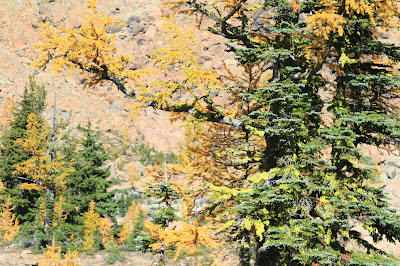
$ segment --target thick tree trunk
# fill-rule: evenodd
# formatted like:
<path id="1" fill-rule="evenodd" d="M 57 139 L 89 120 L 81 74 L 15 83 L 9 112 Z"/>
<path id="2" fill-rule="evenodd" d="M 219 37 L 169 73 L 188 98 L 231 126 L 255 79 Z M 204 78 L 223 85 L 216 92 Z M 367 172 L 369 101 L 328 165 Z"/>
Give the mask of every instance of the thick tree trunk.
<path id="1" fill-rule="evenodd" d="M 248 230 L 244 229 L 241 233 L 241 245 L 239 253 L 240 261 L 240 266 L 249 266 L 250 264 L 250 256 L 251 258 L 250 249 L 250 238 Z"/>

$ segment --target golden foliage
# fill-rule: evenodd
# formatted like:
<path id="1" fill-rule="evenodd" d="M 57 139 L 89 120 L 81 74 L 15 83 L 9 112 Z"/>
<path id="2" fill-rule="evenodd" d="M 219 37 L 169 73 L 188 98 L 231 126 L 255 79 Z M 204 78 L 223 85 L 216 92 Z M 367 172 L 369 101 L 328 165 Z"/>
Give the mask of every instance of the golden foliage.
<path id="1" fill-rule="evenodd" d="M 157 239 L 159 241 L 149 246 L 155 250 L 159 249 L 162 247 L 175 246 L 177 250 L 174 259 L 175 261 L 183 250 L 189 254 L 194 254 L 198 252 L 200 246 L 204 245 L 210 248 L 216 248 L 220 246 L 220 245 L 216 240 L 211 237 L 214 231 L 211 226 L 199 226 L 197 220 L 194 220 L 193 225 L 185 222 L 180 222 L 182 226 L 180 229 L 163 229 L 160 225 L 156 225 L 149 221 L 145 221 L 144 224 L 149 231 L 153 238 Z"/>
<path id="2" fill-rule="evenodd" d="M 27 138 L 23 139 L 17 139 L 15 144 L 19 145 L 24 152 L 30 155 L 29 159 L 15 166 L 14 174 L 22 174 L 30 177 L 34 183 L 23 183 L 21 186 L 22 189 L 44 191 L 51 190 L 56 196 L 61 194 L 66 187 L 67 179 L 68 175 L 75 170 L 71 166 L 67 166 L 62 156 L 56 156 L 53 161 L 48 151 L 50 147 L 50 129 L 40 117 L 32 113 L 28 117 L 27 129 L 26 134 Z"/>
<path id="3" fill-rule="evenodd" d="M 47 207 L 43 197 L 40 197 L 39 199 L 40 203 L 39 208 L 38 217 L 41 224 L 43 226 L 49 215 L 48 211 L 49 211 Z"/>
<path id="4" fill-rule="evenodd" d="M 102 243 L 105 248 L 108 248 L 112 246 L 115 242 L 115 240 L 112 234 L 110 233 L 112 230 L 113 223 L 107 218 L 100 218 L 99 222 L 98 223 L 98 227 L 101 235 Z"/>
<path id="5" fill-rule="evenodd" d="M 195 205 L 195 200 L 205 197 L 209 191 L 205 184 L 212 184 L 218 186 L 234 186 L 243 176 L 252 174 L 257 171 L 256 165 L 246 164 L 247 161 L 261 160 L 262 155 L 262 151 L 265 147 L 265 142 L 262 137 L 252 136 L 246 139 L 246 135 L 231 127 L 215 123 L 199 123 L 194 119 L 186 117 L 185 130 L 185 145 L 181 148 L 179 164 L 169 165 L 165 168 L 148 168 L 150 174 L 157 180 L 162 180 L 166 173 L 175 184 L 182 200 L 184 208 L 182 213 L 185 217 L 194 214 L 193 209 Z M 238 118 L 260 107 L 251 102 L 249 103 L 244 102 L 239 99 L 239 94 L 263 85 L 262 80 L 263 66 L 259 65 L 248 65 L 243 67 L 243 73 L 235 75 L 226 67 L 228 74 L 223 78 L 244 86 L 237 86 L 240 88 L 229 88 L 231 97 L 227 99 L 226 105 L 223 105 L 225 115 L 231 118 Z M 237 165 L 237 169 L 232 168 Z"/>
<path id="6" fill-rule="evenodd" d="M 135 224 L 138 220 L 141 208 L 140 203 L 138 204 L 137 205 L 133 199 L 132 202 L 131 206 L 129 206 L 128 210 L 126 213 L 125 217 L 125 221 L 122 222 L 122 227 L 121 232 L 118 233 L 118 244 L 120 245 L 124 245 L 128 239 L 128 237 L 132 232 L 135 228 Z"/>
<path id="7" fill-rule="evenodd" d="M 41 197 L 38 199 L 40 203 L 38 208 L 38 212 L 37 219 L 40 223 L 43 226 L 51 224 L 51 228 L 54 229 L 58 228 L 63 225 L 67 217 L 67 214 L 64 214 L 64 211 L 63 206 L 65 202 L 65 198 L 61 196 L 56 200 L 54 201 L 54 205 L 53 210 L 49 209 L 49 208 L 46 203 L 46 197 Z"/>
<path id="8" fill-rule="evenodd" d="M 52 265 L 63 266 L 79 266 L 78 262 L 77 261 L 79 257 L 79 253 L 76 251 L 72 252 L 68 251 L 65 255 L 65 259 L 62 259 L 61 252 L 61 247 L 55 245 L 55 241 L 54 238 L 53 238 L 51 247 L 47 245 L 47 250 L 43 252 L 43 257 L 42 261 L 39 261 L 38 264 L 40 266 L 48 266 Z"/>
<path id="9" fill-rule="evenodd" d="M 313 40 L 311 44 L 305 47 L 305 53 L 310 59 L 313 55 L 316 62 L 322 62 L 329 52 L 329 47 L 325 44 L 329 39 L 331 35 L 336 33 L 340 36 L 343 36 L 344 30 L 344 26 L 347 20 L 341 15 L 335 14 L 333 10 L 319 12 L 310 16 L 305 20 L 308 25 L 305 29 L 306 31 L 310 31 L 310 39 Z"/>
<path id="10" fill-rule="evenodd" d="M 131 206 L 129 207 L 127 212 L 125 218 L 128 228 L 129 232 L 132 232 L 134 229 L 134 225 L 138 220 L 140 212 L 141 206 L 141 204 L 136 204 L 134 200 L 133 199 Z"/>
<path id="11" fill-rule="evenodd" d="M 89 210 L 86 212 L 82 214 L 85 219 L 83 223 L 84 227 L 85 227 L 84 232 L 83 250 L 89 251 L 93 249 L 95 244 L 95 233 L 98 229 L 99 224 L 100 220 L 100 216 L 99 214 L 95 212 L 95 203 L 96 202 L 92 201 L 89 206 Z"/>
<path id="12" fill-rule="evenodd" d="M 126 242 L 130 234 L 130 232 L 128 226 L 126 221 L 122 222 L 122 226 L 121 231 L 116 235 L 118 236 L 117 243 L 119 245 L 125 245 Z"/>
<path id="13" fill-rule="evenodd" d="M 65 198 L 62 196 L 60 196 L 58 200 L 58 201 L 55 202 L 54 206 L 54 210 L 52 226 L 55 227 L 64 223 L 67 217 L 67 214 L 64 214 L 63 211 L 63 206 L 65 202 Z"/>
<path id="14" fill-rule="evenodd" d="M 129 166 L 127 174 L 128 174 L 129 179 L 131 186 L 135 186 L 136 182 L 137 172 L 136 167 L 134 163 L 131 163 Z"/>
<path id="15" fill-rule="evenodd" d="M 101 218 L 99 214 L 94 210 L 96 209 L 94 200 L 89 204 L 89 210 L 81 215 L 85 218 L 83 224 L 85 228 L 84 231 L 84 237 L 83 245 L 82 249 L 86 251 L 92 251 L 94 248 L 97 240 L 101 241 L 104 247 L 107 248 L 111 247 L 115 242 L 115 240 L 111 232 L 113 224 L 108 218 Z M 96 234 L 98 231 L 100 235 Z"/>
<path id="16" fill-rule="evenodd" d="M 98 11 L 97 6 L 99 1 L 95 0 L 86 0 L 86 8 L 78 16 L 84 21 L 78 29 L 71 28 L 67 29 L 66 28 L 52 29 L 49 24 L 40 23 L 39 26 L 42 30 L 43 43 L 36 45 L 41 55 L 38 59 L 33 62 L 33 66 L 39 68 L 44 68 L 48 67 L 56 73 L 60 73 L 64 69 L 71 71 L 75 69 L 80 69 L 83 71 L 89 71 L 92 75 L 87 78 L 86 84 L 90 86 L 105 82 L 101 75 L 106 72 L 112 76 L 120 78 L 129 78 L 135 81 L 146 72 L 142 70 L 138 71 L 127 70 L 127 64 L 133 62 L 133 58 L 122 54 L 117 54 L 118 50 L 115 46 L 115 39 L 116 35 L 110 35 L 105 26 L 116 24 L 124 24 L 119 20 L 115 20 Z"/>
<path id="17" fill-rule="evenodd" d="M 383 30 L 399 29 L 400 25 L 399 20 L 400 12 L 400 8 L 396 1 L 386 0 L 372 1 L 356 0 L 344 1 L 346 2 L 327 0 L 321 0 L 320 5 L 326 7 L 317 12 L 309 16 L 306 20 L 307 26 L 304 30 L 309 33 L 308 36 L 313 42 L 305 47 L 306 54 L 309 58 L 313 57 L 316 62 L 321 62 L 330 53 L 336 52 L 333 49 L 331 52 L 328 44 L 330 38 L 336 34 L 341 38 L 343 35 L 346 24 L 352 22 L 347 18 L 351 18 L 355 16 L 368 16 L 371 23 L 376 26 L 375 31 L 377 33 Z M 376 39 L 378 34 L 373 34 Z"/>
<path id="18" fill-rule="evenodd" d="M 105 153 L 108 153 L 109 147 L 109 146 L 108 142 L 104 142 L 103 146 Z"/>
<path id="19" fill-rule="evenodd" d="M 196 43 L 194 40 L 193 30 L 181 30 L 173 17 L 171 18 L 163 18 L 164 22 L 162 27 L 171 37 L 168 42 L 168 47 L 157 49 L 152 56 L 156 69 L 154 75 L 167 74 L 170 65 L 180 70 L 180 75 L 174 75 L 177 81 L 164 81 L 161 76 L 146 86 L 137 88 L 138 95 L 134 104 L 128 107 L 132 110 L 132 119 L 137 115 L 140 108 L 146 106 L 148 102 L 157 102 L 158 108 L 166 108 L 171 104 L 168 102 L 178 90 L 182 94 L 193 95 L 192 99 L 186 102 L 192 101 L 200 110 L 205 109 L 205 104 L 198 101 L 202 96 L 207 95 L 214 91 L 218 87 L 222 85 L 217 74 L 212 70 L 206 69 L 201 65 L 197 63 L 197 57 L 193 48 Z M 181 104 L 175 102 L 174 105 Z"/>
<path id="20" fill-rule="evenodd" d="M 12 206 L 11 198 L 9 195 L 1 207 L 2 211 L 0 213 L 0 241 L 7 243 L 8 243 L 14 240 L 17 235 L 19 231 L 19 226 L 20 228 L 19 222 L 16 218 L 16 216 L 11 212 L 15 207 Z"/>
<path id="21" fill-rule="evenodd" d="M 15 99 L 11 96 L 7 96 L 0 108 L 0 133 L 5 131 L 8 127 L 13 118 L 13 113 L 16 107 L 16 103 Z"/>
<path id="22" fill-rule="evenodd" d="M 128 237 L 133 231 L 135 227 L 135 225 L 138 221 L 139 220 L 140 212 L 142 212 L 142 214 L 146 215 L 146 210 L 142 208 L 141 204 L 136 204 L 134 200 L 133 199 L 131 206 L 129 207 L 127 212 L 125 216 L 125 220 L 122 224 L 122 229 L 118 236 L 119 237 L 118 242 L 122 246 L 126 241 Z"/>
<path id="23" fill-rule="evenodd" d="M 310 16 L 306 19 L 306 23 L 309 23 L 305 30 L 311 30 L 317 38 L 321 38 L 326 41 L 328 40 L 331 33 L 336 33 L 340 36 L 342 36 L 344 32 L 344 23 L 347 21 L 341 15 L 335 14 L 332 12 L 320 12 Z"/>

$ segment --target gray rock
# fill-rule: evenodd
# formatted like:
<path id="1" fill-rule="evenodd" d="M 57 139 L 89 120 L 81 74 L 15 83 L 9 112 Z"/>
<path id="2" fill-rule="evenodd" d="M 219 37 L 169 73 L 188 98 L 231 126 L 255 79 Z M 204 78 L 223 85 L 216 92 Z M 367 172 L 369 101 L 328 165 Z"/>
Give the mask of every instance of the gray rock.
<path id="1" fill-rule="evenodd" d="M 205 197 L 200 198 L 195 200 L 195 204 L 194 211 L 197 212 L 195 211 L 200 211 L 203 207 L 207 205 L 209 201 L 210 200 Z"/>
<path id="2" fill-rule="evenodd" d="M 131 16 L 128 20 L 126 24 L 127 24 L 129 28 L 131 25 L 132 24 L 140 23 L 142 19 L 140 17 L 136 16 Z"/>
<path id="3" fill-rule="evenodd" d="M 394 166 L 398 168 L 400 168 L 400 160 L 391 160 L 393 161 L 389 161 L 388 160 L 387 165 Z"/>
<path id="4" fill-rule="evenodd" d="M 118 32 L 122 31 L 125 26 L 120 24 L 111 24 L 113 25 L 108 25 L 104 28 L 108 31 L 113 34 Z"/>
<path id="5" fill-rule="evenodd" d="M 385 165 L 382 167 L 383 175 L 390 179 L 394 179 L 396 176 L 400 174 L 400 169 L 394 166 L 390 165 Z"/>
<path id="6" fill-rule="evenodd" d="M 140 22 L 136 22 L 138 23 L 132 23 L 129 28 L 130 33 L 135 36 L 142 32 L 145 32 L 146 28 L 147 28 L 145 24 Z"/>
<path id="7" fill-rule="evenodd" d="M 266 34 L 269 30 L 269 28 L 273 26 L 272 24 L 267 21 L 272 20 L 273 20 L 273 16 L 272 13 L 274 13 L 274 10 L 268 7 L 264 6 L 256 11 L 253 16 L 253 23 L 250 30 L 257 31 L 259 30 Z"/>
<path id="8" fill-rule="evenodd" d="M 48 7 L 44 5 L 40 5 L 39 7 L 39 11 L 38 11 L 40 15 L 44 15 L 48 13 Z"/>
<path id="9" fill-rule="evenodd" d="M 211 61 L 212 59 L 212 57 L 208 56 L 200 56 L 198 63 L 203 64 L 208 61 Z"/>
<path id="10" fill-rule="evenodd" d="M 144 39 L 139 39 L 137 42 L 138 46 L 141 46 L 145 44 L 146 42 L 146 40 Z"/>
<path id="11" fill-rule="evenodd" d="M 378 33 L 378 35 L 377 35 L 379 39 L 381 39 L 386 40 L 390 38 L 390 36 L 388 32 L 386 31 Z"/>

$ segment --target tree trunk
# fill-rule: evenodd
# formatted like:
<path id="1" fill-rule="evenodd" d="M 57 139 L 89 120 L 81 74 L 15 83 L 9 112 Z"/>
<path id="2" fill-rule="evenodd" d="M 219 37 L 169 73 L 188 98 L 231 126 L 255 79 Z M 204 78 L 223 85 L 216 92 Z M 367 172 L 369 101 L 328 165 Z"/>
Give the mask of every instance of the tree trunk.
<path id="1" fill-rule="evenodd" d="M 250 264 L 250 256 L 251 258 L 250 249 L 250 240 L 249 231 L 245 229 L 243 229 L 241 233 L 241 245 L 239 253 L 240 263 L 239 265 L 242 266 L 249 266 Z"/>

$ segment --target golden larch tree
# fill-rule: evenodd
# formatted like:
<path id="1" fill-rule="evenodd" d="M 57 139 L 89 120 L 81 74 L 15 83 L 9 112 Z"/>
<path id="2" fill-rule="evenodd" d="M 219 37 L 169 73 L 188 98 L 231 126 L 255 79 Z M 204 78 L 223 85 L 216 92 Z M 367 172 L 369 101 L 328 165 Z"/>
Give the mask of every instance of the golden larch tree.
<path id="1" fill-rule="evenodd" d="M 13 208 L 10 196 L 8 196 L 3 203 L 0 208 L 0 242 L 7 243 L 9 243 L 14 240 L 18 233 L 20 227 L 19 222 L 14 213 L 13 215 L 12 212 Z"/>

